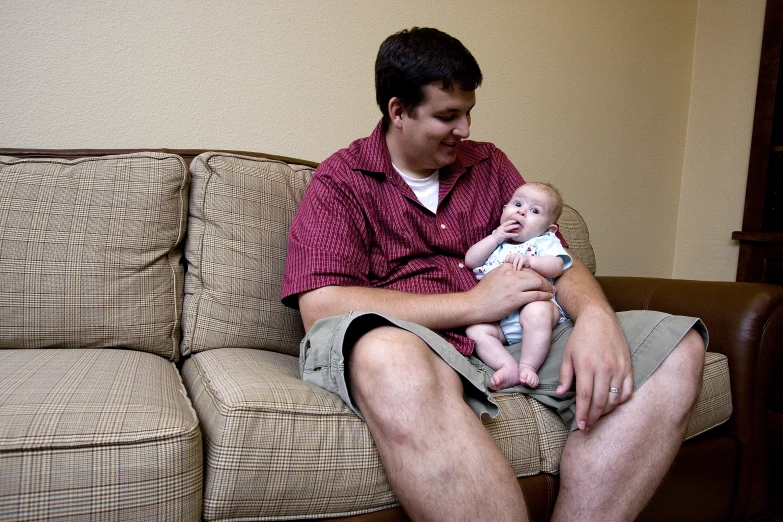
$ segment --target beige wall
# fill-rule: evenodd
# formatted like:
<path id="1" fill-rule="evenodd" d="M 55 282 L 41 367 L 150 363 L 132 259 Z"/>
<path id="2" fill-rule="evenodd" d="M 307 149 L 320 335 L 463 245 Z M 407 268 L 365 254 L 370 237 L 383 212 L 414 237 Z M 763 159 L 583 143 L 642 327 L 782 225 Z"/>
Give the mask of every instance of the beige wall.
<path id="1" fill-rule="evenodd" d="M 731 239 L 731 232 L 742 228 L 745 188 L 751 139 L 765 1 L 742 2 L 726 0 L 701 1 L 698 10 L 691 97 L 680 203 L 678 215 L 679 222 L 674 260 L 673 277 L 709 280 L 735 280 L 739 244 Z"/>
<path id="2" fill-rule="evenodd" d="M 732 279 L 736 266 L 736 248 L 727 238 L 741 213 L 764 0 L 553 1 L 447 0 L 383 2 L 286 0 L 131 2 L 35 2 L 5 1 L 0 26 L 0 97 L 0 147 L 152 147 L 223 148 L 260 151 L 317 160 L 371 131 L 380 114 L 374 104 L 372 64 L 380 41 L 391 32 L 414 25 L 434 25 L 460 38 L 476 56 L 486 76 L 474 112 L 473 138 L 495 142 L 504 149 L 527 178 L 552 181 L 589 222 L 600 274 Z M 713 188 L 716 165 L 720 167 L 720 199 L 706 192 L 705 184 Z M 700 244 L 707 235 L 712 243 L 707 250 Z"/>

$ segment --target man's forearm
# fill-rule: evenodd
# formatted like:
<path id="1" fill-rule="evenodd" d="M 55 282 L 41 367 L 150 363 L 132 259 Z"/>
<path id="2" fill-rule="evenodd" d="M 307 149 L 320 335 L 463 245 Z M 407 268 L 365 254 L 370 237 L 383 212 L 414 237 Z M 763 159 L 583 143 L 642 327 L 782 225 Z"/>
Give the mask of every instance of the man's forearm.
<path id="1" fill-rule="evenodd" d="M 599 311 L 607 313 L 614 313 L 597 281 L 589 271 L 576 257 L 572 255 L 573 265 L 561 275 L 556 284 L 557 290 L 557 301 L 571 318 L 576 319 L 586 311 Z"/>
<path id="2" fill-rule="evenodd" d="M 547 279 L 531 269 L 514 270 L 509 264 L 504 264 L 486 275 L 478 284 L 469 291 L 444 294 L 417 294 L 378 288 L 328 286 L 299 294 L 299 306 L 306 331 L 319 319 L 344 314 L 352 310 L 382 313 L 390 317 L 411 321 L 434 330 L 447 330 L 467 325 L 500 320 L 514 310 L 534 301 L 552 299 L 552 286 Z"/>
<path id="3" fill-rule="evenodd" d="M 353 310 L 370 311 L 413 322 L 434 330 L 446 330 L 479 321 L 476 311 L 472 310 L 466 293 L 438 294 L 415 294 L 385 289 L 358 287 L 328 286 L 300 294 L 299 305 L 305 329 L 309 330 L 313 323 L 322 318 L 344 314 Z"/>

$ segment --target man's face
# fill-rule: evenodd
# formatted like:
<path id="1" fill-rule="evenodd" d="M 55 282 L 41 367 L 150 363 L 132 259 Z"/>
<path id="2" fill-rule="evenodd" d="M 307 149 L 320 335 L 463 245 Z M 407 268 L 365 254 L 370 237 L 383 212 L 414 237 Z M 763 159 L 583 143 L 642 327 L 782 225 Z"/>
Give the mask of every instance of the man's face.
<path id="1" fill-rule="evenodd" d="M 397 166 L 416 175 L 426 176 L 436 169 L 449 165 L 455 161 L 459 142 L 470 136 L 470 112 L 476 102 L 475 91 L 463 91 L 456 85 L 444 90 L 438 82 L 424 86 L 424 100 L 410 113 L 403 110 L 398 120 L 392 123 L 399 129 L 399 136 L 404 165 Z"/>
<path id="2" fill-rule="evenodd" d="M 511 220 L 516 222 L 515 226 L 516 234 L 510 241 L 521 243 L 543 234 L 553 223 L 553 211 L 556 203 L 552 200 L 552 196 L 545 191 L 526 184 L 518 188 L 505 206 L 501 215 L 501 224 Z"/>

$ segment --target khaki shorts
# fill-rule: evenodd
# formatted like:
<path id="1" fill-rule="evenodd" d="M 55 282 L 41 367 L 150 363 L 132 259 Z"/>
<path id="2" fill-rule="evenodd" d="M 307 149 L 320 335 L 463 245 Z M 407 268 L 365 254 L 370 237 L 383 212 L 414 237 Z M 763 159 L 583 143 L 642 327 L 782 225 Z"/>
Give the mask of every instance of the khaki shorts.
<path id="1" fill-rule="evenodd" d="M 339 395 L 348 406 L 361 417 L 361 413 L 352 402 L 345 376 L 345 365 L 350 350 L 361 335 L 380 326 L 397 326 L 418 336 L 462 377 L 465 400 L 477 415 L 487 414 L 494 418 L 500 410 L 488 386 L 494 372 L 474 356 L 465 357 L 440 335 L 420 325 L 367 312 L 351 312 L 345 315 L 327 318 L 316 322 L 300 344 L 300 370 L 303 380 Z M 701 320 L 693 317 L 676 316 L 654 311 L 630 311 L 616 313 L 629 346 L 633 368 L 634 390 L 638 389 L 658 367 L 691 328 L 702 335 L 706 347 L 709 335 Z M 536 389 L 519 385 L 498 393 L 525 393 L 557 411 L 570 430 L 575 430 L 575 387 L 561 396 L 555 395 L 559 377 L 560 366 L 567 341 L 573 329 L 573 324 L 569 319 L 553 328 L 550 350 L 538 373 L 540 382 Z M 507 347 L 514 357 L 519 360 L 521 342 Z"/>

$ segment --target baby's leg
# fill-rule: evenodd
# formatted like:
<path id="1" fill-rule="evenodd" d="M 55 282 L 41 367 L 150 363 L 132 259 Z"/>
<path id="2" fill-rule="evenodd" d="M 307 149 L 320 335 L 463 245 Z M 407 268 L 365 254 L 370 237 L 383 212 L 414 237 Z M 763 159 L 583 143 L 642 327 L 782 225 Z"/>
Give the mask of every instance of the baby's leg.
<path id="1" fill-rule="evenodd" d="M 520 361 L 519 366 L 519 379 L 521 383 L 532 388 L 538 387 L 539 381 L 537 372 L 547 355 L 551 342 L 552 328 L 557 325 L 560 317 L 560 310 L 552 300 L 533 302 L 523 307 L 520 314 L 520 321 L 523 331 Z"/>
<path id="2" fill-rule="evenodd" d="M 472 325 L 466 328 L 466 335 L 475 341 L 475 349 L 477 357 L 495 371 L 491 381 L 490 388 L 497 390 L 507 388 L 519 384 L 519 372 L 517 362 L 504 345 L 505 337 L 498 323 L 483 323 Z"/>

